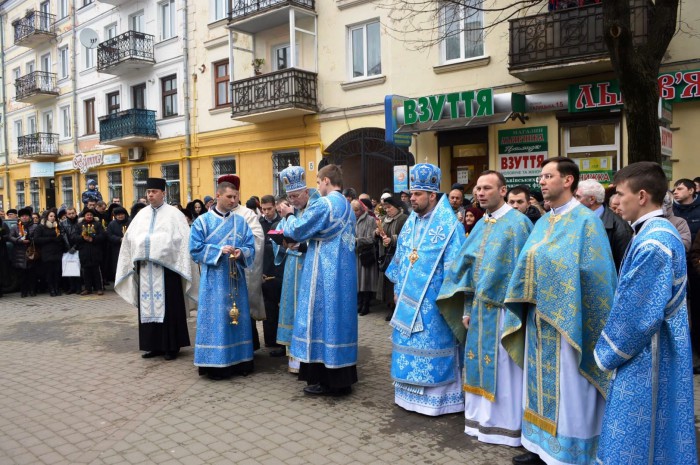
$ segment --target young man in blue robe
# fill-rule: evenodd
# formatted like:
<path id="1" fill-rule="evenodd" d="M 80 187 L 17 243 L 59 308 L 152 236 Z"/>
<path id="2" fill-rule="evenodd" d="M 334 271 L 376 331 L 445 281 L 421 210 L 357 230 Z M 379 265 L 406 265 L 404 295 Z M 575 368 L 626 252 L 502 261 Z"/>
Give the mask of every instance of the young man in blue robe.
<path id="1" fill-rule="evenodd" d="M 306 242 L 283 243 L 284 247 L 272 242 L 275 250 L 275 263 L 280 264 L 285 260 L 281 300 L 277 334 L 277 343 L 286 347 L 289 358 L 288 369 L 291 373 L 298 373 L 300 365 L 298 360 L 289 354 L 292 338 L 294 321 L 301 281 L 303 266 L 308 246 Z M 287 196 L 286 200 L 280 201 L 294 207 L 294 216 L 299 219 L 306 208 L 320 197 L 316 189 L 307 188 L 304 169 L 299 166 L 291 166 L 280 172 L 280 177 Z M 284 231 L 288 222 L 284 217 L 277 226 L 277 230 Z"/>
<path id="2" fill-rule="evenodd" d="M 662 206 L 668 183 L 662 168 L 654 162 L 639 162 L 627 166 L 616 173 L 614 180 L 623 219 L 631 222 L 635 233 L 622 264 L 618 285 L 609 318 L 595 348 L 595 359 L 601 369 L 615 372 L 608 396 L 598 452 L 598 464 L 605 465 L 624 463 L 697 465 L 691 350 L 686 302 L 687 284 L 685 250 L 677 230 L 663 215 Z"/>
<path id="3" fill-rule="evenodd" d="M 253 344 L 248 294 L 244 269 L 252 265 L 255 254 L 255 239 L 244 218 L 232 212 L 238 187 L 237 177 L 226 175 L 219 178 L 216 194 L 216 204 L 207 212 L 197 217 L 191 228 L 189 248 L 191 256 L 201 267 L 201 275 L 194 360 L 194 365 L 199 367 L 199 373 L 215 380 L 225 379 L 235 374 L 247 374 L 253 370 Z M 237 324 L 233 324 L 229 314 L 234 302 L 238 309 Z"/>
<path id="4" fill-rule="evenodd" d="M 478 221 L 462 247 L 457 259 L 446 275 L 440 293 L 439 300 L 458 295 L 464 296 L 463 325 L 468 329 L 464 354 L 465 434 L 477 437 L 480 441 L 517 447 L 521 445 L 522 401 L 522 370 L 501 345 L 501 336 L 504 325 L 506 288 L 520 253 L 532 229 L 532 223 L 524 214 L 504 202 L 507 190 L 505 177 L 499 172 L 487 170 L 478 177 L 475 192 L 479 204 L 487 213 Z"/>
<path id="5" fill-rule="evenodd" d="M 537 222 L 519 256 L 508 286 L 505 303 L 508 309 L 501 342 L 514 360 L 523 365 L 523 415 L 521 443 L 529 452 L 512 458 L 515 465 L 546 463 L 550 465 L 570 464 L 591 465 L 595 460 L 609 378 L 595 363 L 593 350 L 610 310 L 616 282 L 616 271 L 606 232 L 600 218 L 574 198 L 579 178 L 579 167 L 569 158 L 556 157 L 544 160 L 539 181 L 544 199 L 550 202 L 552 209 Z"/>
<path id="6" fill-rule="evenodd" d="M 322 197 L 308 207 L 300 217 L 295 217 L 293 206 L 280 204 L 280 213 L 287 219 L 283 235 L 296 242 L 310 241 L 304 263 L 296 310 L 291 347 L 291 355 L 300 360 L 299 379 L 307 382 L 304 392 L 309 395 L 348 395 L 351 391 L 351 387 L 357 380 L 357 289 L 355 245 L 355 215 L 350 205 L 341 193 L 342 187 L 342 172 L 338 166 L 329 164 L 319 170 L 317 176 L 318 191 Z"/>
<path id="7" fill-rule="evenodd" d="M 426 163 L 413 166 L 410 177 L 411 204 L 413 209 L 398 238 L 396 253 L 385 274 L 395 285 L 394 289 L 396 306 L 390 325 L 394 328 L 392 336 L 393 343 L 391 373 L 395 389 L 395 403 L 405 409 L 432 416 L 464 411 L 464 406 L 460 368 L 460 343 L 464 341 L 465 331 L 461 320 L 463 308 L 455 306 L 452 298 L 444 302 L 444 309 L 439 309 L 436 301 L 445 273 L 457 258 L 465 236 L 464 228 L 455 215 L 446 195 L 439 193 L 441 170 L 436 166 Z"/>

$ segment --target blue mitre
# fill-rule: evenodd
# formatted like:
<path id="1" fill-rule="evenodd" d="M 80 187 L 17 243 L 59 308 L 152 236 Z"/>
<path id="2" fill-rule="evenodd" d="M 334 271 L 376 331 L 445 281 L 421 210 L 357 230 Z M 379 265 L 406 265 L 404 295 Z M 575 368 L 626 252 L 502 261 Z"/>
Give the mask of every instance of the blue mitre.
<path id="1" fill-rule="evenodd" d="M 279 176 L 284 188 L 287 193 L 307 188 L 305 178 L 305 172 L 303 168 L 299 166 L 289 166 L 282 171 Z"/>
<path id="2" fill-rule="evenodd" d="M 420 163 L 422 164 L 417 164 L 411 169 L 410 180 L 410 189 L 431 192 L 440 192 L 441 171 L 440 168 L 434 165 L 426 163 Z"/>

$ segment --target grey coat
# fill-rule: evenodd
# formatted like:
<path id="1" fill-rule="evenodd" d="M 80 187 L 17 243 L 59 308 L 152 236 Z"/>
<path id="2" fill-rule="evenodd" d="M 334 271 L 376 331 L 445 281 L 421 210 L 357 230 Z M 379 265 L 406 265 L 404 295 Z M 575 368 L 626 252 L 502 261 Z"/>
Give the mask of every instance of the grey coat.
<path id="1" fill-rule="evenodd" d="M 376 226 L 375 219 L 366 212 L 357 219 L 356 230 L 356 254 L 358 255 L 357 264 L 357 279 L 358 292 L 376 292 L 378 276 L 378 266 L 375 260 L 372 266 L 366 267 L 362 266 L 359 256 L 359 250 L 365 248 L 370 248 L 374 251 L 374 241 Z"/>

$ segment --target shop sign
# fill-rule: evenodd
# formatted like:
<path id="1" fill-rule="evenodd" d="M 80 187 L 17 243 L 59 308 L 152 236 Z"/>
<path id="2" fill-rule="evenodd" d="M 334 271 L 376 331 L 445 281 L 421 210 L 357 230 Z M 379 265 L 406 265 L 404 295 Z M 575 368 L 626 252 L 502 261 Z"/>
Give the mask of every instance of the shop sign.
<path id="1" fill-rule="evenodd" d="M 107 155 L 103 155 L 103 165 L 107 165 L 118 164 L 121 162 L 121 154 L 111 154 Z"/>
<path id="2" fill-rule="evenodd" d="M 623 106 L 623 101 L 618 80 L 610 80 L 601 82 L 578 84 L 569 86 L 569 113 L 594 110 L 604 108 L 608 110 Z M 679 102 L 700 99 L 700 70 L 688 70 L 660 74 L 658 78 L 659 95 L 662 100 L 673 102 Z"/>
<path id="3" fill-rule="evenodd" d="M 539 191 L 540 187 L 536 178 L 540 174 L 542 162 L 547 158 L 548 152 L 547 126 L 498 131 L 498 145 L 499 149 L 498 160 L 500 170 L 506 179 L 508 188 L 518 185 L 526 185 L 533 191 Z"/>
<path id="4" fill-rule="evenodd" d="M 598 171 L 581 171 L 580 176 L 580 180 L 592 179 L 597 181 L 605 187 L 607 187 L 612 181 L 614 173 L 612 170 L 600 170 Z"/>
<path id="5" fill-rule="evenodd" d="M 673 153 L 673 135 L 672 131 L 664 127 L 660 126 L 661 150 L 661 154 L 664 156 L 671 157 Z"/>
<path id="6" fill-rule="evenodd" d="M 398 165 L 393 167 L 394 177 L 394 188 L 393 192 L 399 192 L 404 191 L 409 189 L 408 180 L 409 182 L 408 169 L 408 165 Z"/>
<path id="7" fill-rule="evenodd" d="M 55 170 L 56 172 L 73 170 L 74 168 L 73 161 L 71 160 L 72 161 L 59 162 L 55 163 Z"/>
<path id="8" fill-rule="evenodd" d="M 658 118 L 661 123 L 670 124 L 673 122 L 673 106 L 672 102 L 663 99 L 659 99 L 658 110 Z"/>
<path id="9" fill-rule="evenodd" d="M 396 95 L 387 95 L 385 98 L 385 140 L 387 143 L 402 147 L 409 147 L 412 142 L 412 134 L 400 133 L 396 132 L 400 125 L 397 119 L 397 113 L 399 108 L 403 108 L 403 103 L 409 98 Z"/>
<path id="10" fill-rule="evenodd" d="M 30 177 L 34 178 L 43 177 L 53 177 L 55 172 L 55 162 L 32 162 L 30 165 Z"/>
<path id="11" fill-rule="evenodd" d="M 103 164 L 103 152 L 87 155 L 81 153 L 77 154 L 73 159 L 72 163 L 74 168 L 79 170 L 83 174 L 88 172 L 92 168 L 99 166 Z"/>
<path id="12" fill-rule="evenodd" d="M 426 96 L 415 99 L 406 99 L 403 103 L 404 124 L 410 125 L 419 122 L 438 121 L 442 119 L 456 119 L 461 117 L 490 116 L 494 114 L 493 89 L 483 89 L 475 91 L 467 91 Z"/>
<path id="13" fill-rule="evenodd" d="M 529 113 L 533 113 L 559 111 L 563 111 L 567 110 L 568 104 L 568 95 L 567 91 L 554 91 L 556 92 L 551 92 L 536 94 L 529 94 L 525 96 L 526 104 L 526 111 Z"/>

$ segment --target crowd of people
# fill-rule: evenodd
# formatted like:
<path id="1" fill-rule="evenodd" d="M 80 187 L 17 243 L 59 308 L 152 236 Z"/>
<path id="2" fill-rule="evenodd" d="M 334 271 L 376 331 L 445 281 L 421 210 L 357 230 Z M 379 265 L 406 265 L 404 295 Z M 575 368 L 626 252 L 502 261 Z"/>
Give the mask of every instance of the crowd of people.
<path id="1" fill-rule="evenodd" d="M 102 293 L 105 282 L 114 281 L 115 292 L 139 310 L 139 347 L 144 358 L 176 359 L 182 347 L 190 346 L 186 312 L 198 309 L 193 361 L 200 375 L 217 381 L 254 371 L 254 352 L 261 347 L 256 323 L 262 320 L 263 342 L 273 357 L 287 356 L 287 369 L 307 383 L 303 393 L 313 396 L 346 396 L 357 381 L 358 317 L 367 315 L 376 301 L 386 308 L 392 343 L 391 377 L 397 406 L 427 416 L 464 412 L 466 433 L 484 442 L 527 449 L 512 459 L 514 464 L 696 463 L 692 374 L 700 370 L 700 217 L 700 178 L 677 180 L 670 191 L 662 168 L 653 162 L 634 163 L 617 172 L 609 189 L 594 180 L 580 180 L 579 168 L 570 158 L 545 159 L 537 181 L 541 191 L 533 192 L 526 186 L 509 187 L 500 171 L 481 172 L 470 194 L 458 183 L 447 193 L 440 193 L 441 168 L 424 162 L 411 170 L 409 191 L 395 193 L 386 188 L 378 200 L 344 187 L 341 168 L 328 164 L 317 172 L 315 188 L 308 188 L 304 168 L 292 165 L 280 173 L 284 195 L 252 197 L 242 205 L 240 179 L 235 175 L 220 176 L 215 194 L 181 207 L 166 204 L 166 180 L 149 177 L 146 194 L 128 213 L 120 205 L 106 205 L 89 186 L 82 211 L 49 209 L 34 221 L 31 209 L 20 209 L 16 228 L 1 227 L 3 239 L 14 242 L 13 266 L 21 273 L 22 297 L 35 295 L 39 278 L 51 295 Z M 62 277 L 62 259 L 77 253 L 80 262 L 79 276 Z"/>

